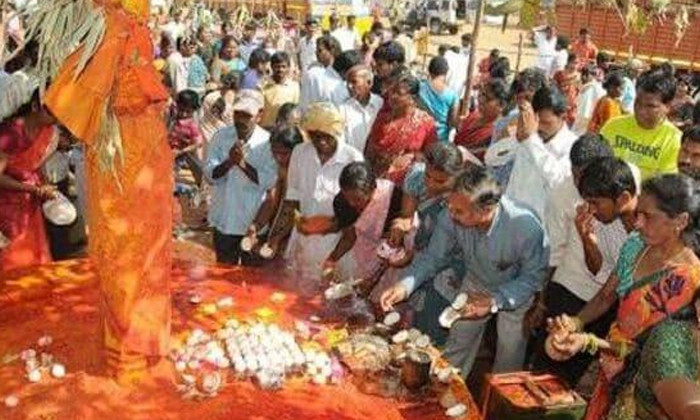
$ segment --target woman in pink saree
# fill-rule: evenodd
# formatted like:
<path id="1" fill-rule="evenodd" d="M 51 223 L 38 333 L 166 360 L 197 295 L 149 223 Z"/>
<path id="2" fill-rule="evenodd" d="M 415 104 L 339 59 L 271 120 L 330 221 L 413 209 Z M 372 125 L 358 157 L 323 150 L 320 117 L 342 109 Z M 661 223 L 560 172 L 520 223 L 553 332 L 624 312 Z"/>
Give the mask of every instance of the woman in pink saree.
<path id="1" fill-rule="evenodd" d="M 42 264 L 51 261 L 48 239 L 46 234 L 41 206 L 42 202 L 53 197 L 54 191 L 53 187 L 44 185 L 39 170 L 48 156 L 52 154 L 57 145 L 58 136 L 53 117 L 40 107 L 37 99 L 25 107 L 12 118 L 0 124 L 0 154 L 6 154 L 6 168 L 0 176 L 0 231 L 9 241 L 9 246 L 0 249 L 0 272 Z"/>

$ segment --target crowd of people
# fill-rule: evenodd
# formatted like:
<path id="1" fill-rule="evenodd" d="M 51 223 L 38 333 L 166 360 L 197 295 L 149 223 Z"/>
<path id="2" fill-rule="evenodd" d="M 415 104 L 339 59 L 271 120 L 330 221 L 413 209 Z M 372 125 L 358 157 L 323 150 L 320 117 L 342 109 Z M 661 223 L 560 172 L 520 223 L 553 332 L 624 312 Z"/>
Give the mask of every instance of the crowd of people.
<path id="1" fill-rule="evenodd" d="M 353 279 L 379 312 L 411 313 L 412 323 L 428 334 L 465 378 L 471 372 L 490 320 L 496 331 L 493 372 L 509 372 L 529 368 L 554 372 L 575 387 L 596 357 L 600 366 L 586 419 L 700 419 L 698 375 L 700 253 L 700 113 L 694 76 L 666 64 L 650 66 L 636 59 L 621 64 L 596 48 L 590 30 L 582 29 L 574 43 L 550 26 L 532 31 L 537 57 L 535 66 L 514 73 L 508 59 L 495 49 L 478 64 L 478 76 L 472 86 L 465 86 L 472 39 L 465 34 L 460 47 L 443 46 L 424 72 L 415 70 L 411 35 L 376 22 L 367 33 L 357 33 L 354 17 L 332 17 L 326 30 L 312 17 L 300 25 L 288 19 L 273 31 L 251 21 L 237 28 L 225 19 L 218 28 L 176 12 L 169 18 L 155 16 L 150 24 L 157 55 L 152 58 L 172 96 L 167 116 L 173 173 L 152 174 L 160 178 L 188 172 L 192 181 L 179 184 L 173 194 L 204 194 L 217 262 L 224 265 L 262 266 L 283 263 L 304 295 L 321 294 L 332 280 Z M 15 107 L 8 93 L 26 90 L 28 76 L 22 72 L 32 55 L 29 47 L 7 63 L 0 78 L 4 99 L 0 107 L 0 272 L 51 261 L 51 246 L 65 230 L 51 236 L 43 219 L 42 204 L 57 195 L 78 196 L 78 212 L 86 216 L 82 150 L 43 107 L 37 94 Z M 440 326 L 439 315 L 463 292 L 469 297 L 458 321 L 449 330 Z M 70 176 L 76 180 L 73 190 L 61 182 Z M 393 256 L 377 255 L 380 247 L 389 247 Z"/>

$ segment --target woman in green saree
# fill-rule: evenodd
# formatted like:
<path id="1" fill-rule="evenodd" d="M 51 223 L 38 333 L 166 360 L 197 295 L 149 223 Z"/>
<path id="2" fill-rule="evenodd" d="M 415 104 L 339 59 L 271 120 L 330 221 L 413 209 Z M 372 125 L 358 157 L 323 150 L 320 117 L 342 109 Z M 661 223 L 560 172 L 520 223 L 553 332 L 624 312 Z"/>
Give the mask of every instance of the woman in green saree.
<path id="1" fill-rule="evenodd" d="M 599 293 L 574 317 L 564 315 L 548 320 L 549 336 L 545 345 L 548 355 L 555 360 L 566 360 L 579 352 L 600 353 L 601 370 L 586 415 L 586 420 L 635 419 L 624 414 L 634 402 L 634 393 L 629 390 L 639 363 L 639 351 L 653 327 L 668 319 L 686 316 L 692 312 L 693 298 L 700 284 L 700 261 L 696 256 L 700 206 L 700 195 L 696 194 L 694 183 L 687 177 L 680 175 L 662 175 L 648 180 L 644 183 L 638 206 L 637 232 L 632 234 L 621 250 L 616 269 Z M 584 332 L 585 325 L 594 321 L 608 310 L 618 300 L 617 318 L 605 340 Z"/>
<path id="2" fill-rule="evenodd" d="M 639 369 L 634 382 L 634 411 L 621 409 L 616 403 L 611 411 L 621 414 L 616 418 L 623 419 L 650 420 L 693 420 L 700 419 L 700 340 L 700 294 L 695 302 L 695 322 L 670 320 L 663 323 L 653 329 L 641 352 Z"/>

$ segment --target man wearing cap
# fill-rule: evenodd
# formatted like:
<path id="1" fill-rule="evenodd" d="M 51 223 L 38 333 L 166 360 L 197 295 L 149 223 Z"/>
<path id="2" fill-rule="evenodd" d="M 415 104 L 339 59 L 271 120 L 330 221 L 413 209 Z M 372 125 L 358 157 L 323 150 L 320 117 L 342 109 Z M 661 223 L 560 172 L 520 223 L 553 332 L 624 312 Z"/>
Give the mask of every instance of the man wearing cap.
<path id="1" fill-rule="evenodd" d="M 294 210 L 299 211 L 302 219 L 307 221 L 321 215 L 320 220 L 325 216 L 333 216 L 333 200 L 340 190 L 339 181 L 340 174 L 344 167 L 350 163 L 363 160 L 362 153 L 340 140 L 343 135 L 345 121 L 335 106 L 330 103 L 315 103 L 310 105 L 302 122 L 302 127 L 308 134 L 311 141 L 297 146 L 293 151 L 289 167 L 286 197 L 280 214 L 285 215 L 283 225 L 289 228 L 269 240 L 269 245 L 277 252 L 285 233 L 288 233 L 293 223 Z M 319 285 L 323 269 L 332 267 L 322 267 L 329 250 L 333 249 L 339 238 L 339 234 L 329 234 L 321 236 L 306 236 L 298 227 L 293 230 L 285 257 L 291 270 L 299 280 L 301 291 L 315 292 Z"/>
<path id="2" fill-rule="evenodd" d="M 261 111 L 264 105 L 264 100 L 260 92 L 253 90 L 240 90 L 233 107 L 234 117 L 234 125 L 220 129 L 213 137 L 208 149 L 206 159 L 206 170 L 214 185 L 214 198 L 207 218 L 214 229 L 214 246 L 218 263 L 233 265 L 237 264 L 248 265 L 254 262 L 250 255 L 241 250 L 240 243 L 264 199 L 266 191 L 274 185 L 277 179 L 278 168 L 270 148 L 269 133 L 258 125 Z"/>

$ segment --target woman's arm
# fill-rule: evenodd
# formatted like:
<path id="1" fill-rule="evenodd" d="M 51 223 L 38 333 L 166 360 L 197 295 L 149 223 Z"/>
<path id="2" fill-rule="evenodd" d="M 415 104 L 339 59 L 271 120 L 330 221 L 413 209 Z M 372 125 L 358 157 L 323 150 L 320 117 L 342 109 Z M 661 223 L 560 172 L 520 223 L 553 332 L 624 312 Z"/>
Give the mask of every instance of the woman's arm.
<path id="1" fill-rule="evenodd" d="M 404 193 L 402 196 L 401 208 L 399 217 L 392 222 L 392 227 L 389 234 L 389 242 L 394 248 L 402 245 L 405 236 L 408 231 L 406 228 L 410 226 L 416 211 L 417 211 L 418 202 L 416 198 Z"/>
<path id="2" fill-rule="evenodd" d="M 697 382 L 693 382 L 686 378 L 679 377 L 662 380 L 653 385 L 652 389 L 657 400 L 670 419 L 675 420 L 693 420 L 700 419 L 700 387 Z"/>
<path id="3" fill-rule="evenodd" d="M 278 179 L 277 184 L 272 189 L 268 190 L 265 200 L 259 209 L 251 226 L 255 233 L 261 230 L 265 226 L 272 222 L 272 220 L 280 206 L 282 197 L 281 191 L 283 191 L 282 180 Z"/>
<path id="4" fill-rule="evenodd" d="M 449 127 L 453 128 L 458 129 L 460 125 L 460 119 L 459 115 L 460 101 L 458 97 L 457 99 L 450 110 L 450 113 L 448 123 Z"/>
<path id="5" fill-rule="evenodd" d="M 355 230 L 354 226 L 351 226 L 342 230 L 341 236 L 339 240 L 334 249 L 326 260 L 332 263 L 336 263 L 338 261 L 353 248 L 357 238 L 356 230 Z"/>
<path id="6" fill-rule="evenodd" d="M 611 274 L 604 286 L 600 290 L 584 307 L 579 313 L 578 316 L 584 326 L 597 320 L 607 312 L 611 308 L 618 298 L 617 292 L 616 290 L 619 282 L 616 274 Z"/>
<path id="7" fill-rule="evenodd" d="M 53 185 L 44 185 L 36 186 L 20 182 L 9 176 L 8 175 L 0 174 L 0 189 L 33 194 L 43 200 L 49 200 L 54 198 L 57 190 Z"/>

